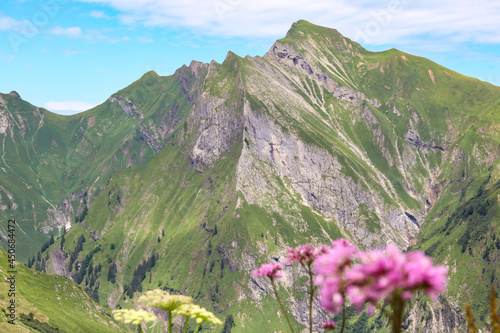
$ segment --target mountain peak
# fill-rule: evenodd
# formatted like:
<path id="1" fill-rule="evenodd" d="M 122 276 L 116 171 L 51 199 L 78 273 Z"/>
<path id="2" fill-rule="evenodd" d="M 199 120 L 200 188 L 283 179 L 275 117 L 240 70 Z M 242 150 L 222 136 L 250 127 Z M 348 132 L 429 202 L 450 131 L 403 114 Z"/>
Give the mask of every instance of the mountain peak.
<path id="1" fill-rule="evenodd" d="M 156 78 L 160 76 L 153 70 L 151 70 L 147 72 L 141 77 L 144 78 Z"/>
<path id="2" fill-rule="evenodd" d="M 291 27 L 288 31 L 286 37 L 292 38 L 294 37 L 306 35 L 313 35 L 332 38 L 332 37 L 337 38 L 346 38 L 335 29 L 325 27 L 318 25 L 316 25 L 305 20 L 299 20 L 293 23 Z"/>
<path id="3" fill-rule="evenodd" d="M 299 20 L 293 23 L 291 27 L 287 32 L 286 37 L 277 41 L 279 43 L 292 45 L 295 44 L 302 44 L 303 47 L 310 48 L 325 47 L 328 49 L 334 49 L 343 52 L 356 53 L 365 51 L 363 47 L 357 43 L 342 35 L 338 30 L 313 24 L 305 20 Z"/>
<path id="4" fill-rule="evenodd" d="M 19 99 L 21 99 L 21 96 L 15 91 L 11 91 L 9 94 L 9 95 Z"/>

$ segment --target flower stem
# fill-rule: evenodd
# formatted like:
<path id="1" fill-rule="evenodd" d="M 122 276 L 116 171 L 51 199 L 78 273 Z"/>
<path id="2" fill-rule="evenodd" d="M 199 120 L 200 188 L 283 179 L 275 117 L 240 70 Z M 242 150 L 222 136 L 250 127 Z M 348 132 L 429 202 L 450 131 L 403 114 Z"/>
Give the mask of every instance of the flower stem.
<path id="1" fill-rule="evenodd" d="M 308 272 L 310 280 L 310 294 L 309 313 L 309 329 L 310 333 L 312 333 L 313 332 L 312 327 L 312 309 L 314 293 L 313 276 L 313 274 L 311 269 L 311 265 L 309 262 L 308 267 Z"/>
<path id="2" fill-rule="evenodd" d="M 405 303 L 403 299 L 402 299 L 399 294 L 398 297 L 393 297 L 392 306 L 393 306 L 392 323 L 392 332 L 395 333 L 401 333 L 402 331 L 403 312 Z"/>
<path id="3" fill-rule="evenodd" d="M 143 332 L 141 324 L 138 324 L 138 328 L 140 333 L 144 333 Z"/>
<path id="4" fill-rule="evenodd" d="M 465 305 L 466 311 L 466 316 L 469 328 L 469 331 L 472 333 L 477 333 L 478 331 L 474 321 L 472 312 L 469 304 L 467 304 Z"/>
<path id="5" fill-rule="evenodd" d="M 295 333 L 284 307 L 279 297 L 276 286 L 275 285 L 274 278 L 272 277 L 270 277 L 272 286 L 277 300 L 280 305 L 286 319 L 290 328 L 292 333 Z"/>
<path id="6" fill-rule="evenodd" d="M 342 317 L 341 333 L 343 333 L 345 328 L 346 319 L 345 302 L 344 303 L 342 309 L 342 315 L 343 319 Z"/>
<path id="7" fill-rule="evenodd" d="M 197 333 L 199 328 L 200 328 L 200 327 L 202 323 L 199 323 L 199 324 L 194 332 L 195 333 Z"/>
<path id="8" fill-rule="evenodd" d="M 169 322 L 168 331 L 170 333 L 172 333 L 172 315 L 170 310 L 168 313 L 168 318 Z"/>
<path id="9" fill-rule="evenodd" d="M 186 318 L 185 320 L 183 333 L 186 333 L 187 331 L 187 326 L 189 325 L 187 325 L 189 317 L 184 317 Z"/>
<path id="10" fill-rule="evenodd" d="M 497 309 L 497 305 L 495 293 L 495 288 L 492 284 L 491 288 L 490 297 L 490 311 L 491 321 L 492 331 L 495 333 L 500 333 L 500 318 Z"/>

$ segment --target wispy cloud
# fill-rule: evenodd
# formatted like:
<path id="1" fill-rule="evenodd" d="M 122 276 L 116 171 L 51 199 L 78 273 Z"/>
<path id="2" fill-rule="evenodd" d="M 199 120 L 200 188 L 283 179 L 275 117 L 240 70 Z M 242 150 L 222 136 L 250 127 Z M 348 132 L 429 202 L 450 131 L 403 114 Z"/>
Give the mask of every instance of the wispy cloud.
<path id="1" fill-rule="evenodd" d="M 25 27 L 28 22 L 29 21 L 23 20 L 17 20 L 13 18 L 0 14 L 0 31 L 20 31 Z"/>
<path id="2" fill-rule="evenodd" d="M 81 101 L 52 101 L 44 104 L 45 108 L 51 111 L 62 114 L 73 114 L 79 112 L 85 111 L 92 108 L 98 104 L 93 104 Z"/>
<path id="3" fill-rule="evenodd" d="M 101 19 L 103 18 L 106 19 L 110 18 L 105 12 L 101 11 L 94 10 L 90 12 L 89 15 L 94 18 Z"/>
<path id="4" fill-rule="evenodd" d="M 82 52 L 83 51 L 68 49 L 66 50 L 64 50 L 63 53 L 64 56 L 70 56 L 78 54 Z"/>
<path id="5" fill-rule="evenodd" d="M 69 27 L 65 28 L 60 26 L 57 26 L 47 31 L 52 35 L 59 37 L 74 39 L 83 39 L 91 41 L 105 41 L 111 44 L 129 41 L 130 37 L 126 36 L 116 37 L 110 36 L 106 34 L 99 30 L 92 29 L 88 29 L 84 30 L 79 27 Z"/>
<path id="6" fill-rule="evenodd" d="M 64 28 L 60 26 L 57 26 L 52 29 L 48 32 L 54 35 L 63 37 L 72 38 L 81 38 L 85 37 L 80 27 L 72 27 Z"/>
<path id="7" fill-rule="evenodd" d="M 470 42 L 483 43 L 500 43 L 500 2 L 487 0 L 468 1 L 464 0 L 423 0 L 416 2 L 405 0 L 393 0 L 385 2 L 369 2 L 365 0 L 338 0 L 334 2 L 327 2 L 323 0 L 254 0 L 250 1 L 236 0 L 187 0 L 181 1 L 145 0 L 80 0 L 78 1 L 106 4 L 121 12 L 118 16 L 123 24 L 142 24 L 146 26 L 165 26 L 189 28 L 201 34 L 228 37 L 280 37 L 293 21 L 301 18 L 309 20 L 314 23 L 336 28 L 345 35 L 357 39 L 365 38 L 364 43 L 375 45 L 404 43 L 408 40 L 414 40 L 423 35 L 431 36 L 433 40 L 440 41 L 447 38 L 456 43 Z"/>

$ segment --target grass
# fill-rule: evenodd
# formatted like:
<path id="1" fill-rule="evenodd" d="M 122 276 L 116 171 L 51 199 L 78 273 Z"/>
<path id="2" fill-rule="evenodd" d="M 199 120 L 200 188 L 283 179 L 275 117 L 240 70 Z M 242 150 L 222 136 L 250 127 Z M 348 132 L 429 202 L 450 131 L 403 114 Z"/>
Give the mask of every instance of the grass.
<path id="1" fill-rule="evenodd" d="M 125 325 L 118 323 L 113 320 L 109 310 L 92 301 L 85 293 L 81 287 L 72 281 L 62 276 L 46 274 L 29 269 L 18 263 L 15 270 L 16 308 L 16 315 L 33 313 L 36 319 L 42 322 L 48 322 L 51 326 L 56 327 L 65 332 L 88 332 L 92 331 L 107 332 L 131 332 Z M 6 250 L 0 249 L 0 272 L 2 279 L 0 286 L 0 303 L 4 310 L 10 301 L 8 294 L 9 284 L 5 279 L 11 270 L 8 264 Z M 2 315 L 0 319 L 0 331 L 15 332 L 16 328 L 26 327 L 17 318 L 15 327 L 7 323 L 6 317 Z"/>

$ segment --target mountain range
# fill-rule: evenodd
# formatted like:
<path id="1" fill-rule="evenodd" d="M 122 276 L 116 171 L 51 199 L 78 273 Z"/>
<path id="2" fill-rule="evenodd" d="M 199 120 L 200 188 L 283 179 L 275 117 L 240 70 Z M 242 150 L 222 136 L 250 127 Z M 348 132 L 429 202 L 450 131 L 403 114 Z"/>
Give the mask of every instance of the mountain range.
<path id="1" fill-rule="evenodd" d="M 419 249 L 449 267 L 449 288 L 437 304 L 423 297 L 413 303 L 404 323 L 410 332 L 466 332 L 464 304 L 470 302 L 481 327 L 488 321 L 488 297 L 491 284 L 499 285 L 500 267 L 500 212 L 500 88 L 453 71 L 423 58 L 394 49 L 373 53 L 334 30 L 301 20 L 293 24 L 285 37 L 275 42 L 263 57 L 241 57 L 229 51 L 222 64 L 193 62 L 168 77 L 149 72 L 93 109 L 71 116 L 61 116 L 26 102 L 15 92 L 0 95 L 0 220 L 17 219 L 16 248 L 19 261 L 32 268 L 74 279 L 100 306 L 130 308 L 143 290 L 160 288 L 189 295 L 221 318 L 232 314 L 236 325 L 232 332 L 276 331 L 284 327 L 272 298 L 272 286 L 252 277 L 251 271 L 267 261 L 285 261 L 287 247 L 304 243 L 325 244 L 343 236 L 365 250 L 393 243 L 402 249 Z M 305 274 L 287 265 L 279 288 L 298 330 L 308 324 Z M 358 314 L 349 319 L 352 331 L 384 331 L 386 324 L 380 316 L 364 319 Z M 314 326 L 318 328 L 328 317 L 316 301 Z M 1 223 L 0 232 L 4 248 L 8 240 L 7 223 Z"/>

